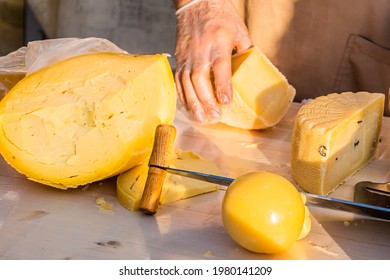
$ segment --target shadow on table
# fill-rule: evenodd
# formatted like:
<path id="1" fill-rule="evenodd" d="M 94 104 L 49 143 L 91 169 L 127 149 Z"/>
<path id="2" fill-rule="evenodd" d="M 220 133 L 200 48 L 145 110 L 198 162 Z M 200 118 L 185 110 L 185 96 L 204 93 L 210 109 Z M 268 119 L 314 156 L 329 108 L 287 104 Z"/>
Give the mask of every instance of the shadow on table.
<path id="1" fill-rule="evenodd" d="M 323 228 L 334 240 L 341 249 L 353 260 L 390 260 L 390 222 L 384 220 L 374 219 L 350 213 L 316 207 L 312 207 L 311 212 L 321 224 Z"/>

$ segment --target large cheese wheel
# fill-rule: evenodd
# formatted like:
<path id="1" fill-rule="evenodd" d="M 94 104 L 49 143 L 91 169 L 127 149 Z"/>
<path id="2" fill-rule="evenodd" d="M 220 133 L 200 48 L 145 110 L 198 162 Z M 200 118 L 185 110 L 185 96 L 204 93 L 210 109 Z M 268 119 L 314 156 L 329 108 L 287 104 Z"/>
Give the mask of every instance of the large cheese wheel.
<path id="1" fill-rule="evenodd" d="M 22 79 L 6 96 L 0 103 L 0 152 L 9 164 L 32 180 L 60 188 L 75 187 L 116 175 L 142 162 L 150 155 L 156 126 L 161 123 L 173 123 L 176 106 L 176 95 L 172 73 L 166 55 L 131 55 L 112 53 L 98 53 L 73 57 L 40 70 Z"/>
<path id="2" fill-rule="evenodd" d="M 384 106 L 384 95 L 379 93 L 357 92 L 347 92 L 339 94 L 335 93 L 324 96 L 318 97 L 302 106 L 297 114 L 292 137 L 291 160 L 292 174 L 298 185 L 308 192 L 323 195 L 331 192 L 367 163 L 374 155 L 379 142 Z"/>
<path id="3" fill-rule="evenodd" d="M 277 124 L 285 114 L 294 98 L 296 92 L 294 87 L 290 85 L 285 77 L 257 47 L 253 47 L 242 53 L 232 56 L 232 73 L 233 99 L 230 104 L 222 106 L 222 117 L 221 122 L 231 126 L 247 129 L 262 129 L 271 127 Z"/>

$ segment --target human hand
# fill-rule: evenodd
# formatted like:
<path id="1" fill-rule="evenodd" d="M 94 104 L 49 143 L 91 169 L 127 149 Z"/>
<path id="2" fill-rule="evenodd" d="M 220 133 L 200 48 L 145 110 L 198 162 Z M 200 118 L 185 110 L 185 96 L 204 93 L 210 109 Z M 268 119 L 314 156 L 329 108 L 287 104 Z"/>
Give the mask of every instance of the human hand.
<path id="1" fill-rule="evenodd" d="M 221 116 L 220 104 L 228 104 L 232 99 L 231 68 L 231 56 L 233 51 L 240 52 L 253 46 L 246 27 L 230 0 L 208 0 L 197 2 L 183 10 L 177 15 L 176 46 L 176 66 L 175 81 L 179 97 L 184 106 L 193 116 L 197 121 L 206 123 L 218 120 Z"/>

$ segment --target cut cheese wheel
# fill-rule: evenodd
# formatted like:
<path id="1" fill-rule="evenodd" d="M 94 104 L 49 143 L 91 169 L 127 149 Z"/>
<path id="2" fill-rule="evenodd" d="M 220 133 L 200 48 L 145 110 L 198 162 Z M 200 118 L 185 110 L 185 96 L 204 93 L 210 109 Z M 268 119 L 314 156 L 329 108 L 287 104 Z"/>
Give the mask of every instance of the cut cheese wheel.
<path id="1" fill-rule="evenodd" d="M 117 181 L 117 198 L 121 205 L 131 211 L 137 211 L 142 197 L 148 174 L 148 164 L 141 164 L 119 175 Z M 217 191 L 219 186 L 215 184 L 181 176 L 167 173 L 164 182 L 160 199 L 160 204 L 165 204 L 210 192 Z M 177 150 L 173 156 L 170 167 L 208 173 L 218 175 L 222 175 L 221 171 L 214 162 L 209 161 L 190 151 L 185 151 Z"/>
<path id="2" fill-rule="evenodd" d="M 32 180 L 63 189 L 74 187 L 107 178 L 120 173 L 142 162 L 150 155 L 156 126 L 161 123 L 173 123 L 176 107 L 176 95 L 172 73 L 166 55 L 131 55 L 112 53 L 96 53 L 71 58 L 42 69 L 22 79 L 6 96 L 0 103 L 0 152 L 9 164 Z"/>
<path id="3" fill-rule="evenodd" d="M 222 106 L 222 117 L 221 122 L 235 127 L 246 129 L 262 129 L 271 127 L 277 124 L 285 114 L 295 96 L 295 89 L 290 85 L 285 77 L 258 48 L 254 47 L 242 53 L 233 56 L 232 61 L 232 73 L 233 99 L 230 104 Z"/>
<path id="4" fill-rule="evenodd" d="M 310 101 L 301 107 L 297 115 L 292 136 L 291 164 L 293 177 L 302 189 L 308 192 L 323 195 L 330 193 L 362 167 L 374 156 L 379 140 L 384 108 L 384 95 L 379 93 L 357 92 L 346 92 L 341 94 L 333 93 L 326 96 L 322 96 Z"/>

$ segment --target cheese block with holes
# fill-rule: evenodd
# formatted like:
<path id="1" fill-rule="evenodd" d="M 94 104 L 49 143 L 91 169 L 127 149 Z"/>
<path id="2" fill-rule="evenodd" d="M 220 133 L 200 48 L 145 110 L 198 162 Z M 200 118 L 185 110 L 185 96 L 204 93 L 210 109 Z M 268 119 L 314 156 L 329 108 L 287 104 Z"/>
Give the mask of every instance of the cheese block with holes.
<path id="1" fill-rule="evenodd" d="M 293 177 L 302 189 L 308 192 L 323 195 L 330 193 L 362 167 L 373 157 L 378 146 L 384 109 L 384 95 L 379 93 L 357 92 L 346 92 L 342 93 L 335 93 L 315 98 L 301 107 L 296 118 L 292 137 L 291 156 L 291 164 Z"/>
<path id="2" fill-rule="evenodd" d="M 282 119 L 294 98 L 296 92 L 293 86 L 290 85 L 285 77 L 257 47 L 253 47 L 246 51 L 239 54 L 234 55 L 232 59 L 232 73 L 233 99 L 230 104 L 222 106 L 222 117 L 221 122 L 231 126 L 247 129 L 262 129 L 271 127 L 275 125 Z"/>
<path id="3" fill-rule="evenodd" d="M 48 185 L 64 189 L 86 184 L 116 175 L 142 162 L 150 155 L 156 126 L 161 123 L 173 123 L 176 106 L 176 96 L 172 72 L 165 55 L 132 55 L 113 53 L 95 53 L 70 58 L 37 71 L 25 77 L 7 94 L 0 104 L 0 152 L 8 163 L 30 179 Z"/>

